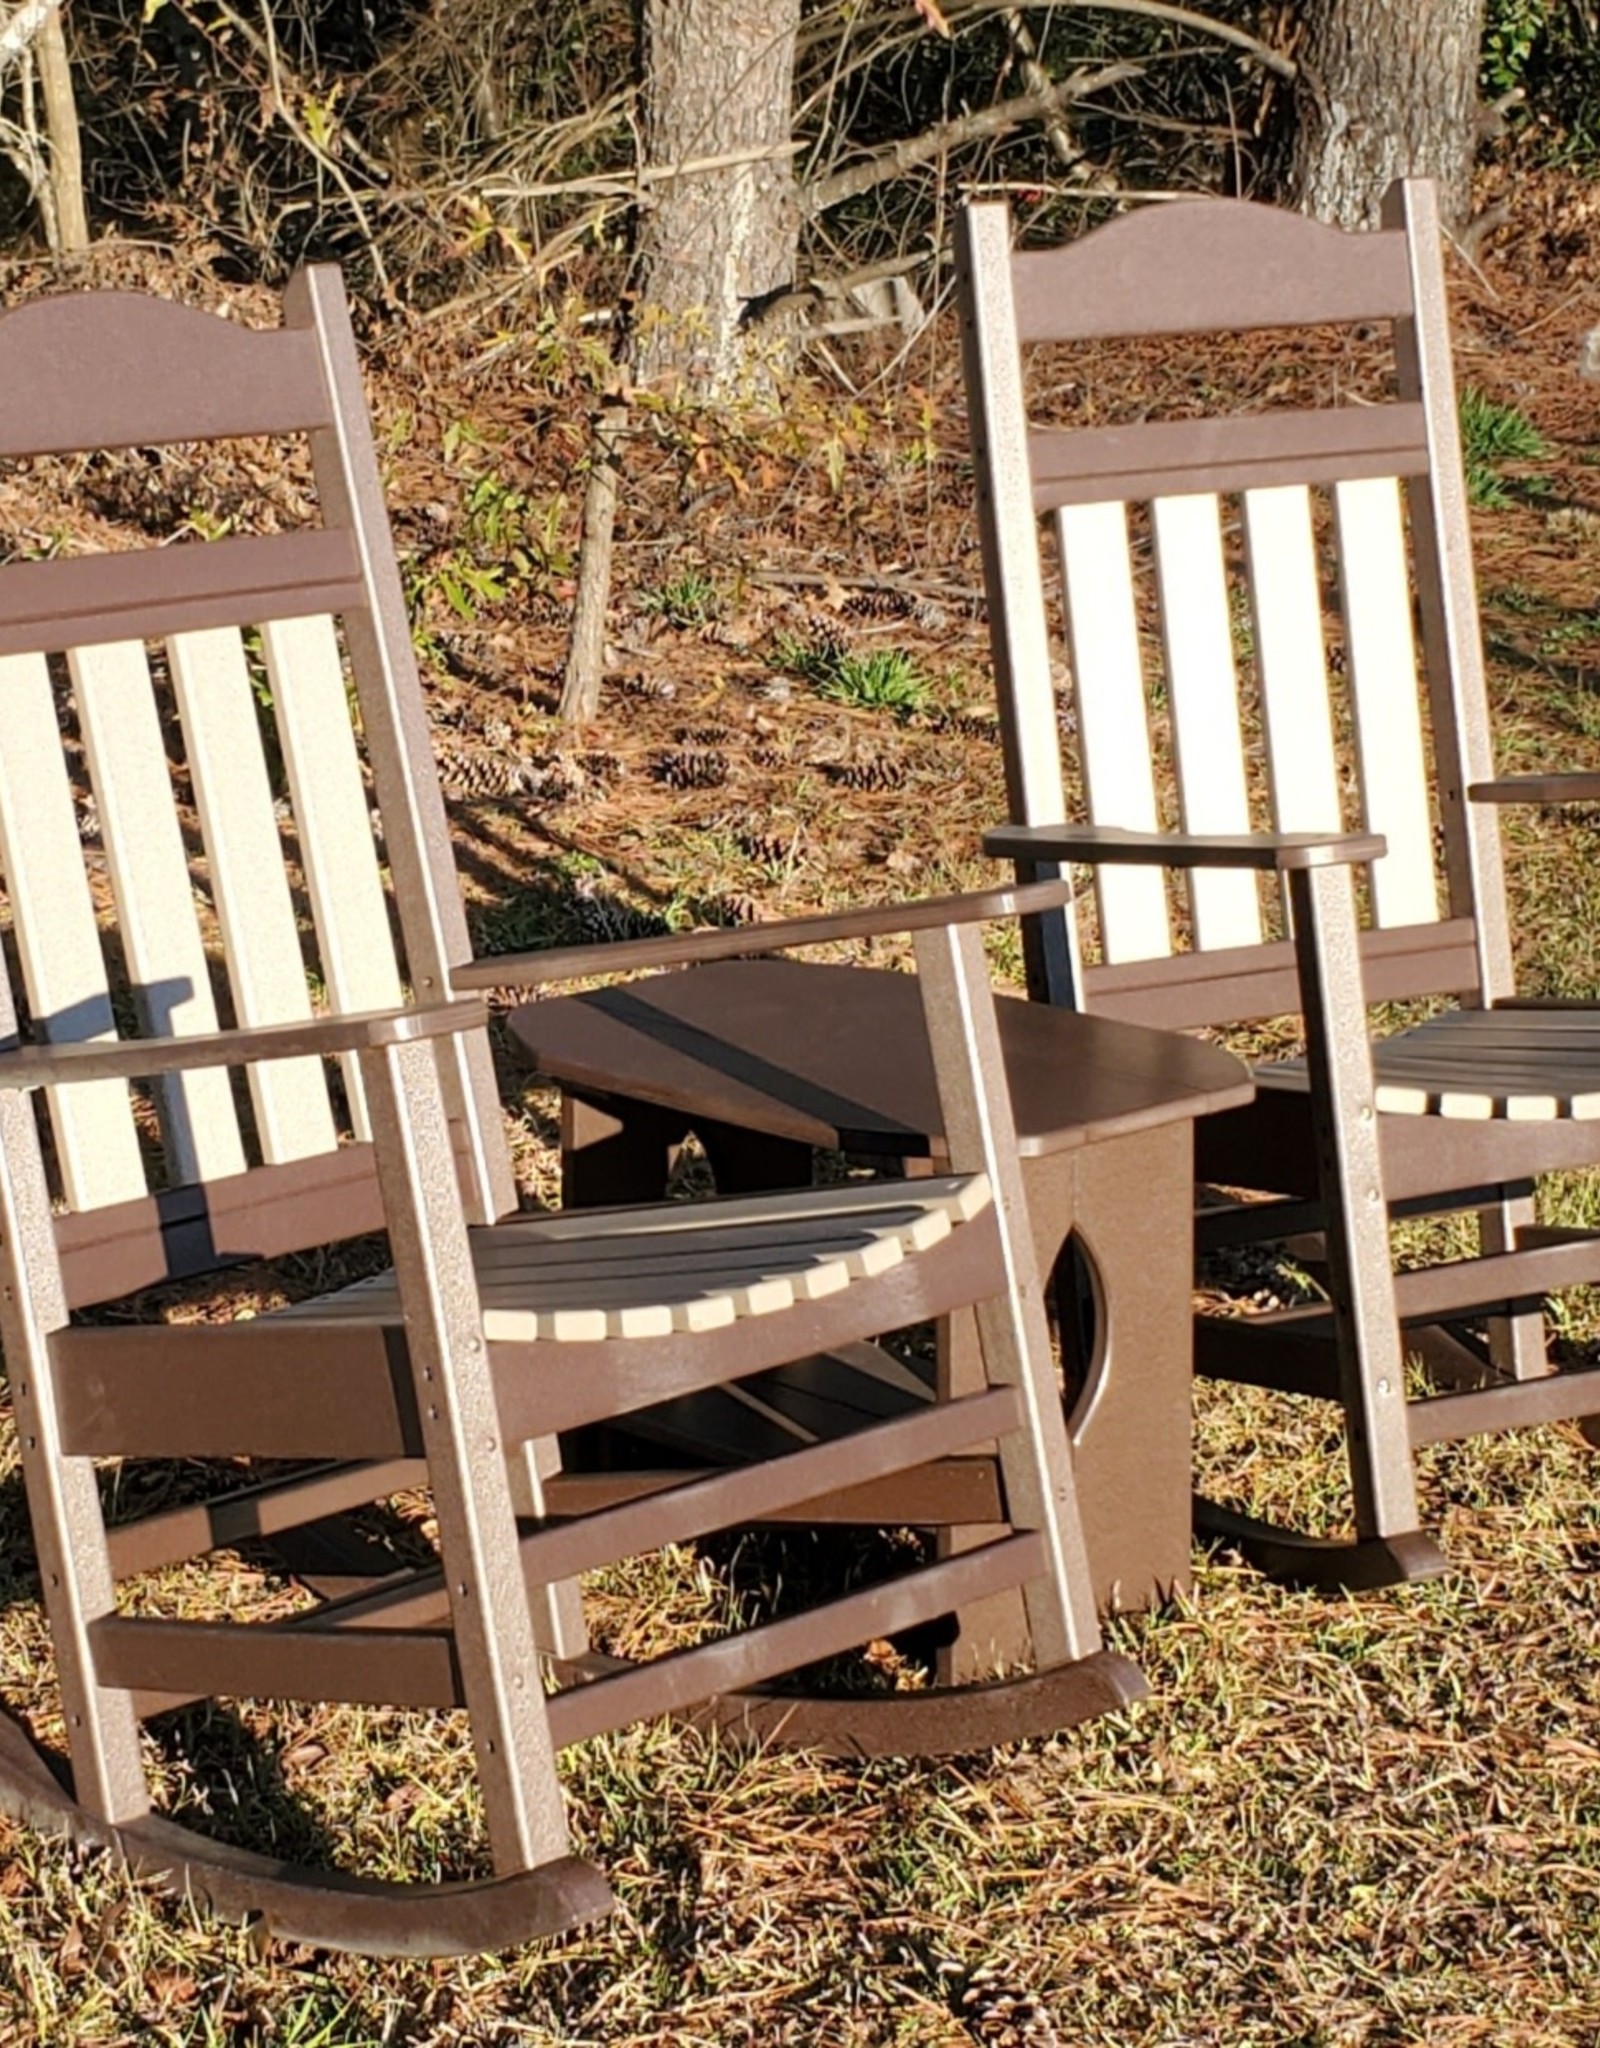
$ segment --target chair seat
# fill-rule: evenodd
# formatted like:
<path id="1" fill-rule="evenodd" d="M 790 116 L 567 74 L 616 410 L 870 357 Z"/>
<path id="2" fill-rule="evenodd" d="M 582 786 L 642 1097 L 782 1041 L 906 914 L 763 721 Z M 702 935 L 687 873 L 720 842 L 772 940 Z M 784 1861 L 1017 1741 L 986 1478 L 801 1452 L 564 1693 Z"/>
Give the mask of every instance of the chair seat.
<path id="1" fill-rule="evenodd" d="M 578 1343 L 713 1329 L 841 1292 L 857 1279 L 873 1277 L 949 1237 L 953 1227 L 980 1214 L 992 1201 L 988 1180 L 981 1175 L 930 1177 L 915 1184 L 867 1182 L 778 1195 L 552 1215 L 518 1215 L 471 1233 L 487 1338 L 490 1342 L 560 1341 Z M 398 1319 L 401 1309 L 393 1270 L 278 1313 L 284 1317 Z"/>
<path id="2" fill-rule="evenodd" d="M 1600 1119 L 1600 1010 L 1552 1008 L 1457 1009 L 1372 1044 L 1378 1110 L 1387 1114 L 1475 1120 L 1543 1121 Z M 1292 1059 L 1255 1070 L 1262 1086 L 1300 1090 L 1307 1086 L 1304 1061 Z"/>

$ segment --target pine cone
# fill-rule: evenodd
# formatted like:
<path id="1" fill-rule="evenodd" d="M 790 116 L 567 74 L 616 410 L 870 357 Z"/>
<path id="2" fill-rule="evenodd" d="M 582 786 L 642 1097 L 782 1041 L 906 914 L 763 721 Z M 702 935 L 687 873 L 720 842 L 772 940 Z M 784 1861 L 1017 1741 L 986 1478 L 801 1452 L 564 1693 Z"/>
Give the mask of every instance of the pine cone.
<path id="1" fill-rule="evenodd" d="M 717 752 L 691 748 L 680 748 L 654 756 L 650 771 L 655 779 L 675 788 L 683 790 L 718 787 L 727 781 L 729 771 L 726 756 Z"/>

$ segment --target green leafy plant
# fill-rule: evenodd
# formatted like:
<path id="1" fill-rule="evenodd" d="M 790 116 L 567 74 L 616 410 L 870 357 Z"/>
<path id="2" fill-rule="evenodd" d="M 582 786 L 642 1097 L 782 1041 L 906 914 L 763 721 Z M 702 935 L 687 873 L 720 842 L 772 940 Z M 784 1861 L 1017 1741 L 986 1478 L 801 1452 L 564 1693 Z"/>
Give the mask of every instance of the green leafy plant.
<path id="1" fill-rule="evenodd" d="M 501 605 L 548 578 L 571 576 L 574 565 L 572 552 L 562 534 L 567 499 L 561 492 L 544 501 L 535 499 L 491 468 L 478 475 L 464 491 L 457 543 L 409 569 L 408 586 L 419 653 L 434 665 L 438 649 L 426 623 L 427 599 L 436 592 L 461 621 L 472 624 L 483 611 Z M 445 452 L 450 459 L 482 445 L 482 437 L 464 421 L 445 429 Z"/>
<path id="2" fill-rule="evenodd" d="M 1497 402 L 1470 385 L 1462 390 L 1459 403 L 1459 422 L 1469 500 L 1480 507 L 1499 508 L 1511 502 L 1502 472 L 1507 464 L 1542 460 L 1549 452 L 1548 444 L 1535 425 L 1517 407 Z"/>
<path id="3" fill-rule="evenodd" d="M 926 707 L 932 682 L 909 655 L 899 650 L 884 650 L 860 655 L 834 643 L 809 644 L 782 634 L 774 645 L 778 664 L 810 684 L 823 698 L 865 709 L 887 709 L 903 715 Z"/>
<path id="4" fill-rule="evenodd" d="M 698 571 L 687 571 L 641 594 L 639 603 L 642 610 L 676 627 L 685 628 L 704 626 L 720 614 L 722 607 L 721 594 L 713 583 Z"/>
<path id="5" fill-rule="evenodd" d="M 1546 30 L 1551 9 L 1548 0 L 1492 0 L 1485 17 L 1480 66 L 1481 82 L 1491 93 L 1502 94 L 1522 86 L 1535 47 Z"/>

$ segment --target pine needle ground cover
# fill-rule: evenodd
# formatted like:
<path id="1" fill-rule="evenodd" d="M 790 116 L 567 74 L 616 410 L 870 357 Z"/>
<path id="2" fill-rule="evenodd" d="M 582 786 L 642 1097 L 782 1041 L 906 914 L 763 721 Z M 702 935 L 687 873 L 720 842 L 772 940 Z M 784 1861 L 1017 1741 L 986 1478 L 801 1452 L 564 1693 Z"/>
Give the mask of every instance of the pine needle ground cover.
<path id="1" fill-rule="evenodd" d="M 1346 1601 L 1277 1592 L 1220 1549 L 1199 1556 L 1193 1598 L 1113 1627 L 1154 1683 L 1150 1702 L 1056 1739 L 928 1767 L 743 1752 L 665 1725 L 581 1747 L 566 1759 L 576 1845 L 607 1869 L 620 1910 L 599 1928 L 509 1957 L 380 1964 L 261 1944 L 82 1856 L 0 1821 L 0 2043 L 359 2048 L 581 2044 L 1054 2048 L 1386 2048 L 1398 2043 L 1586 2048 L 1600 2037 L 1600 1456 L 1565 1427 L 1424 1452 L 1424 1512 L 1455 1566 L 1443 1582 Z M 469 319 L 375 337 L 371 370 L 442 764 L 479 946 L 490 950 L 779 914 L 989 881 L 977 837 L 1003 810 L 952 327 L 942 321 L 898 362 L 862 353 L 820 368 L 780 424 L 646 411 L 632 431 L 602 716 L 576 734 L 556 719 L 594 355 L 575 308 L 489 330 Z M 1594 300 L 1594 238 L 1569 231 L 1583 195 L 1529 184 L 1513 231 L 1455 279 L 1461 381 L 1533 429 L 1485 452 L 1497 486 L 1474 514 L 1503 771 L 1600 765 L 1600 408 L 1575 366 Z M 483 1841 L 460 1719 L 247 1701 L 167 1719 L 150 1730 L 168 1807 L 234 1841 L 416 1878 L 483 1868 Z M 1251 1511 L 1334 1528 L 1348 1511 L 1332 1410 L 1202 1383 L 1196 1398 L 1201 1483 Z M 754 1587 L 848 1564 L 819 1542 L 761 1535 L 636 1563 L 589 1586 L 596 1635 L 617 1650 L 695 1640 Z M 181 466 L 74 478 L 72 500 L 0 473 L 0 528 L 10 549 L 42 554 L 111 541 L 160 498 L 200 525 L 288 514 L 302 478 L 254 472 L 244 449 L 233 488 L 202 490 Z M 1600 991 L 1600 813 L 1512 817 L 1516 929 L 1526 987 L 1561 994 Z M 0 1690 L 47 1740 L 60 1735 L 13 1444 L 0 1432 Z M 160 1589 L 173 1612 L 285 1613 L 303 1597 L 262 1559 L 238 1553 Z M 554 1194 L 554 1101 L 506 1070 L 506 1101 L 529 1198 Z M 101 258 L 112 281 L 261 310 L 202 271 L 129 250 Z M 331 1275 L 297 1261 L 234 1278 L 222 1314 L 318 1290 Z M 127 1467 L 105 1480 L 124 1503 L 166 1504 L 197 1476 Z M 1236 1312 L 1298 1283 L 1289 1269 L 1207 1281 L 1214 1305 Z M 1263 391 L 1340 365 L 1291 365 L 1241 341 L 1239 367 Z M 427 1535 L 426 1496 L 391 1502 L 382 1529 L 399 1553 Z M 1596 1220 L 1597 1184 L 1574 1175 L 1548 1193 L 1563 1220 Z M 1592 1357 L 1600 1322 L 1583 1298 L 1567 1304 L 1559 1341 Z M 996 972 L 1016 976 L 1015 940 L 994 935 Z M 917 1682 L 883 1645 L 880 1682 Z M 1177 371 L 1149 362 L 1152 394 Z"/>

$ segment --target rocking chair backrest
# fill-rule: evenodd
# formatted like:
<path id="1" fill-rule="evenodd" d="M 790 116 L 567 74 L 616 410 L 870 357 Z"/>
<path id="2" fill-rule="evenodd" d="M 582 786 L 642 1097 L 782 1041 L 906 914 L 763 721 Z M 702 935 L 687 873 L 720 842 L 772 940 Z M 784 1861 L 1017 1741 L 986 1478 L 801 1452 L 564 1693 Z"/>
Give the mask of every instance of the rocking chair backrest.
<path id="1" fill-rule="evenodd" d="M 141 1032 L 183 1034 L 375 1009 L 441 995 L 469 950 L 339 273 L 327 268 L 300 273 L 285 296 L 287 328 L 267 334 L 142 297 L 100 293 L 44 300 L 0 317 L 0 460 L 265 435 L 307 435 L 323 524 L 306 530 L 175 544 L 95 559 L 13 560 L 0 570 L 0 861 L 20 985 L 0 994 L 31 1034 L 57 1043 Z M 248 1116 L 222 1068 L 184 1073 L 144 1099 L 118 1081 L 89 1081 L 51 1091 L 47 1109 L 68 1300 L 78 1304 L 243 1255 L 273 1255 L 379 1225 L 381 1216 L 354 1059 L 344 1074 L 342 1115 L 320 1059 L 265 1061 L 248 1070 Z M 485 1041 L 463 1051 L 446 1082 L 470 1214 L 486 1221 L 512 1204 Z M 383 867 L 392 875 L 397 949 Z M 282 758 L 278 798 L 268 746 Z"/>
<path id="2" fill-rule="evenodd" d="M 1433 187 L 1409 180 L 1390 190 L 1381 232 L 1352 235 L 1255 204 L 1204 200 L 1145 208 L 1058 250 L 1013 254 L 1006 206 L 969 206 L 957 234 L 969 403 L 1012 820 L 1219 833 L 1258 830 L 1381 832 L 1389 851 L 1370 867 L 1364 948 L 1369 999 L 1450 992 L 1487 1002 L 1511 986 L 1500 850 L 1492 818 L 1473 817 L 1464 787 L 1493 774 Z M 1150 1022 L 1191 1026 L 1292 1012 L 1299 1002 L 1278 905 L 1263 905 L 1253 873 L 1196 871 L 1176 903 L 1160 868 L 1097 869 L 1098 946 L 1065 919 L 1041 935 L 1032 971 L 1048 997 Z M 1392 329 L 1394 394 L 1389 402 L 1060 430 L 1029 426 L 1021 351 L 1034 345 L 1128 337 L 1379 323 Z M 1055 699 L 1037 523 L 1048 514 L 1056 531 L 1074 712 L 1064 720 Z M 1344 661 L 1330 674 L 1323 589 L 1337 588 Z M 1158 623 L 1159 656 L 1141 638 L 1141 602 Z"/>

